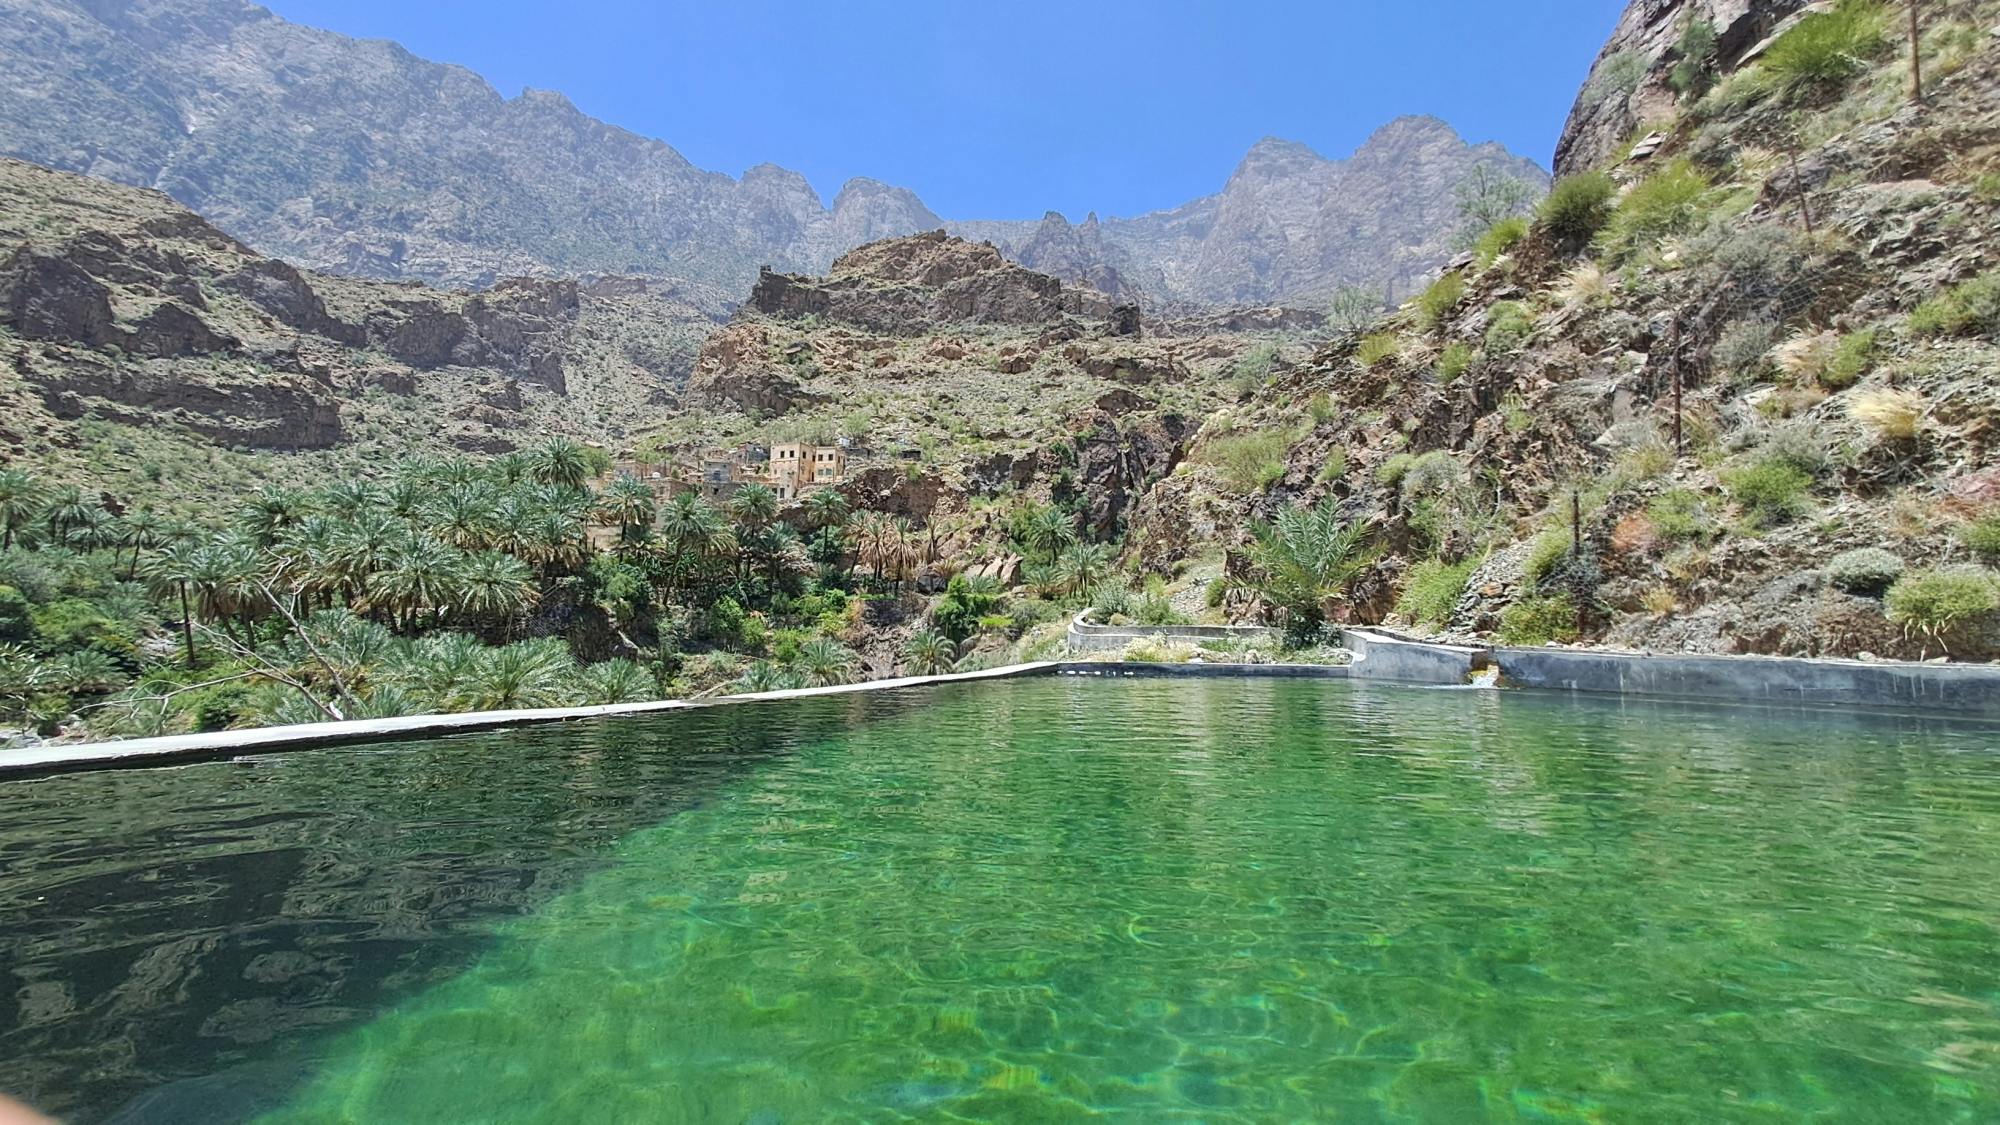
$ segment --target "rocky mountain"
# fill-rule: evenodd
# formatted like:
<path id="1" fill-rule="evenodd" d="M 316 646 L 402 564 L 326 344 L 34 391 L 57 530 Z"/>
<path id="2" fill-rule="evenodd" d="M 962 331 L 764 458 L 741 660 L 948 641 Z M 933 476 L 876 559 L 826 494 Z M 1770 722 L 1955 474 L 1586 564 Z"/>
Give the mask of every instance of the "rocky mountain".
<path id="1" fill-rule="evenodd" d="M 290 23 L 245 0 L 0 0 L 0 70 L 9 76 L 8 97 L 0 100 L 0 154 L 166 193 L 262 253 L 333 273 L 480 287 L 507 276 L 633 275 L 689 279 L 700 298 L 718 310 L 753 280 L 760 266 L 816 273 L 853 246 L 945 225 L 911 191 L 866 179 L 851 180 L 827 207 L 802 175 L 767 163 L 737 178 L 697 168 L 671 147 L 586 116 L 560 94 L 532 89 L 507 99 L 470 70 L 420 59 L 390 42 L 358 40 Z M 1315 299 L 1347 283 L 1401 290 L 1450 256 L 1454 186 L 1481 161 L 1538 184 L 1547 179 L 1533 164 L 1492 145 L 1469 145 L 1436 119 L 1408 118 L 1388 125 L 1347 161 L 1328 160 L 1297 144 L 1269 139 L 1253 148 L 1219 194 L 1137 219 L 956 223 L 958 234 L 993 240 L 1024 265 L 1152 303 L 1250 304 Z"/>
<path id="2" fill-rule="evenodd" d="M 1413 115 L 1383 126 L 1347 160 L 1331 160 L 1298 143 L 1268 137 L 1251 149 L 1220 192 L 1174 209 L 1128 219 L 1097 220 L 1094 215 L 1074 229 L 1053 212 L 1038 223 L 960 223 L 953 228 L 967 236 L 989 238 L 1020 263 L 1109 291 L 1163 300 L 1215 305 L 1243 305 L 1293 301 L 1315 303 L 1343 285 L 1363 285 L 1398 299 L 1452 256 L 1460 223 L 1455 190 L 1479 164 L 1542 191 L 1549 179 L 1539 167 L 1496 144 L 1470 144 L 1441 119 Z"/>
<path id="3" fill-rule="evenodd" d="M 244 0 L 5 0 L 0 6 L 0 69 L 10 76 L 10 96 L 0 103 L 0 152 L 64 170 L 160 189 L 263 252 L 310 266 L 365 277 L 414 277 L 456 285 L 484 285 L 513 274 L 678 276 L 733 291 L 763 263 L 799 268 L 821 265 L 855 241 L 940 225 L 912 193 L 856 180 L 827 209 L 801 175 L 769 165 L 738 179 L 696 168 L 671 147 L 589 118 L 558 93 L 532 90 L 508 100 L 469 70 L 419 59 L 391 42 L 358 40 L 290 23 Z"/>
<path id="4" fill-rule="evenodd" d="M 70 475 L 130 474 L 128 492 L 158 490 L 181 501 L 229 475 L 216 457 L 276 452 L 368 456 L 422 449 L 506 451 L 556 431 L 608 443 L 671 412 L 711 318 L 654 280 L 605 278 L 596 281 L 505 279 L 478 293 L 316 274 L 257 253 L 160 194 L 0 158 L 0 456 Z M 198 462 L 182 479 L 162 479 L 165 461 Z M 292 460 L 288 471 L 311 473 L 313 465 Z"/>

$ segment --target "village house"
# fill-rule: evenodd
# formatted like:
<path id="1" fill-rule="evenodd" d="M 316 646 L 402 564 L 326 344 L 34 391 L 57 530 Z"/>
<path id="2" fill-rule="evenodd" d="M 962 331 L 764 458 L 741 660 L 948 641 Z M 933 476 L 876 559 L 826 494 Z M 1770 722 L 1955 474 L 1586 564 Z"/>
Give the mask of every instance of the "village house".
<path id="1" fill-rule="evenodd" d="M 791 441 L 768 446 L 749 441 L 734 448 L 713 447 L 704 451 L 692 465 L 668 461 L 619 460 L 612 465 L 613 477 L 629 477 L 647 485 L 661 501 L 685 492 L 697 492 L 713 503 L 724 503 L 746 484 L 757 483 L 771 488 L 781 502 L 797 500 L 817 488 L 839 484 L 846 480 L 848 451 L 844 443 L 827 446 Z"/>

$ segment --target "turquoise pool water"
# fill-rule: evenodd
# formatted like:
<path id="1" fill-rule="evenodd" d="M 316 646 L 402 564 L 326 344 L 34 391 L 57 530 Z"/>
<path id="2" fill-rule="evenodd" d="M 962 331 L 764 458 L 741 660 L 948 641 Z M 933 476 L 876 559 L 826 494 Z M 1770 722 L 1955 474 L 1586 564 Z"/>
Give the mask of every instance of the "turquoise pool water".
<path id="1" fill-rule="evenodd" d="M 2000 740 L 1983 725 L 1307 682 L 1046 679 L 768 706 L 0 786 L 0 943 L 11 996 L 0 1003 L 0 1084 L 83 1121 L 926 1121 L 1725 1120 L 1980 1121 L 2000 1114 Z"/>

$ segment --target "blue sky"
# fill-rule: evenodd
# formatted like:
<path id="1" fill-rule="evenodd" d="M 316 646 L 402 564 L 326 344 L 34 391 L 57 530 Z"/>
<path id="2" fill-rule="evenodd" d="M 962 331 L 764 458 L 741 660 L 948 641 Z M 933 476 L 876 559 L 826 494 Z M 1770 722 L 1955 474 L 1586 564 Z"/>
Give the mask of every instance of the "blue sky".
<path id="1" fill-rule="evenodd" d="M 1247 148 L 1265 134 L 1300 141 L 1329 156 L 1345 156 L 1383 122 L 1407 112 L 1439 115 L 1474 141 L 1497 140 L 1547 166 L 1567 109 L 1624 5 L 1623 0 L 1284 0 L 1250 3 L 1207 0 L 999 0 L 995 2 L 847 0 L 688 3 L 676 0 L 263 0 L 285 18 L 355 36 L 397 40 L 419 55 L 470 67 L 511 97 L 525 86 L 563 91 L 586 113 L 671 144 L 699 166 L 735 175 L 765 160 L 802 171 L 825 197 L 859 174 L 912 188 L 946 218 L 1034 218 L 1046 210 L 1128 216 L 1217 191 Z"/>

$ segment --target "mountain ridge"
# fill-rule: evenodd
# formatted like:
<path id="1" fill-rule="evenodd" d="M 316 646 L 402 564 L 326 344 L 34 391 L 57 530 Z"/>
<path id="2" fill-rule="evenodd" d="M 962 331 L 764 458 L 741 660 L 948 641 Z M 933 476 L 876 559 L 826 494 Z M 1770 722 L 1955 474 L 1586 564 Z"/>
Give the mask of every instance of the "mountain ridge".
<path id="1" fill-rule="evenodd" d="M 1048 256 L 1048 268 L 1074 268 L 1072 280 L 1113 282 L 1151 300 L 1225 304 L 1319 297 L 1346 283 L 1396 285 L 1443 263 L 1435 216 L 1469 166 L 1503 160 L 1511 174 L 1545 183 L 1541 169 L 1494 146 L 1471 146 L 1436 118 L 1401 118 L 1383 131 L 1429 121 L 1435 158 L 1415 183 L 1400 169 L 1381 169 L 1357 196 L 1377 209 L 1358 218 L 1320 189 L 1347 162 L 1330 160 L 1294 141 L 1260 140 L 1217 194 L 1131 219 L 1107 219 L 1077 242 L 1053 227 L 1035 244 L 1041 220 L 944 221 L 911 190 L 861 176 L 848 180 L 828 204 L 799 172 L 761 163 L 738 177 L 699 168 L 670 144 L 588 116 L 560 92 L 529 87 L 510 99 L 470 68 L 425 59 L 386 39 L 356 39 L 290 22 L 246 0 L 7 0 L 0 4 L 0 64 L 23 80 L 0 113 L 0 152 L 57 169 L 162 190 L 263 252 L 308 266 L 356 276 L 482 287 L 508 276 L 648 275 L 686 279 L 710 287 L 712 304 L 725 304 L 765 267 L 818 272 L 844 251 L 876 239 L 942 228 L 991 238 L 1004 248 Z M 1261 202 L 1223 208 L 1245 170 L 1270 172 L 1280 151 L 1307 177 L 1270 212 Z M 1416 206 L 1395 208 L 1395 188 L 1410 189 Z"/>

